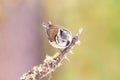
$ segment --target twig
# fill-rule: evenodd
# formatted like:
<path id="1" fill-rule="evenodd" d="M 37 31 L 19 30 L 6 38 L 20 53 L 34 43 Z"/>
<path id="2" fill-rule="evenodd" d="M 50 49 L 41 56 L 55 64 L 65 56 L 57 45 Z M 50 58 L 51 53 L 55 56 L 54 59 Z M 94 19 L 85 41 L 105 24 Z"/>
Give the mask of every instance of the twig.
<path id="1" fill-rule="evenodd" d="M 32 68 L 33 69 L 24 74 L 23 75 L 20 79 L 23 80 L 39 80 L 46 76 L 52 72 L 55 71 L 56 68 L 60 66 L 62 62 L 68 53 L 69 52 L 70 52 L 75 45 L 76 45 L 79 40 L 79 37 L 82 31 L 82 29 L 81 27 L 75 37 L 72 38 L 72 40 L 71 44 L 57 55 L 56 54 L 52 57 L 48 56 L 46 56 L 46 59 L 45 59 L 43 64 L 38 65 L 40 66 L 35 66 Z"/>

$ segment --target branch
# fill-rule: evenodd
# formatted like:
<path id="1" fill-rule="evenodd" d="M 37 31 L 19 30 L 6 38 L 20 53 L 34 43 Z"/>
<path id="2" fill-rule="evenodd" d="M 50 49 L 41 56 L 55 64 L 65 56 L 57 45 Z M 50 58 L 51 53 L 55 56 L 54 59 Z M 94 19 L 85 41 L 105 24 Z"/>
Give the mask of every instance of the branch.
<path id="1" fill-rule="evenodd" d="M 71 44 L 57 55 L 56 54 L 52 57 L 48 56 L 46 56 L 46 59 L 45 59 L 43 64 L 38 65 L 40 66 L 35 66 L 32 68 L 33 69 L 24 74 L 23 75 L 20 79 L 23 80 L 39 80 L 46 76 L 52 72 L 55 71 L 56 68 L 60 66 L 62 62 L 65 58 L 66 56 L 72 49 L 76 44 L 78 44 L 80 33 L 81 35 L 82 29 L 81 27 L 75 37 L 72 38 L 72 40 Z"/>

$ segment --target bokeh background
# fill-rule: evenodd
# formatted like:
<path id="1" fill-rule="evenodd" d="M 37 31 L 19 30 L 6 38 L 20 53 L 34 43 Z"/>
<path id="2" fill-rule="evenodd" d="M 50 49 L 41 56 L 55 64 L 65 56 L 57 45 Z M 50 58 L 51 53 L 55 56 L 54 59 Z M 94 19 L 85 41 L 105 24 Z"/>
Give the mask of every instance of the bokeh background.
<path id="1" fill-rule="evenodd" d="M 45 55 L 49 55 L 51 56 L 58 51 L 55 49 L 48 43 L 47 38 L 42 26 L 41 25 L 42 22 L 48 21 L 52 21 L 52 23 L 59 25 L 65 26 L 67 28 L 71 31 L 73 36 L 75 35 L 81 25 L 83 28 L 83 32 L 80 37 L 81 45 L 78 45 L 72 50 L 74 54 L 69 54 L 68 57 L 71 61 L 69 63 L 66 59 L 63 63 L 62 66 L 57 69 L 56 70 L 52 75 L 53 76 L 51 80 L 120 80 L 120 0 L 0 0 L 0 80 L 17 80 L 22 74 L 30 69 L 35 65 L 42 63 L 45 57 Z M 42 80 L 48 80 L 48 78 L 46 78 Z"/>

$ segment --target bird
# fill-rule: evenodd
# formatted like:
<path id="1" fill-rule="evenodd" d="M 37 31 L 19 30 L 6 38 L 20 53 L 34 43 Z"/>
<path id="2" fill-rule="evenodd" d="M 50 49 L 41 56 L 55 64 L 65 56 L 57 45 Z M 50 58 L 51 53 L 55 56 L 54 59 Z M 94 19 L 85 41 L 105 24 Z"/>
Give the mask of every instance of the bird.
<path id="1" fill-rule="evenodd" d="M 44 28 L 45 26 L 45 29 L 49 42 L 54 48 L 63 49 L 67 47 L 71 44 L 72 40 L 72 36 L 70 31 L 67 29 L 61 26 L 52 24 L 53 23 L 49 21 L 49 22 L 41 24 L 43 25 Z"/>

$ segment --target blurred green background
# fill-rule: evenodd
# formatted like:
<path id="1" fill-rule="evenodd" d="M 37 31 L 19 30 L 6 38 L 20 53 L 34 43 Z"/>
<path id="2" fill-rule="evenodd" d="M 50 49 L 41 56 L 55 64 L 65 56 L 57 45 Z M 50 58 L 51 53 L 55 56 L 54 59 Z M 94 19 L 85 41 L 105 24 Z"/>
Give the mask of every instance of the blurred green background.
<path id="1" fill-rule="evenodd" d="M 73 50 L 74 55 L 69 54 L 68 57 L 70 60 L 70 62 L 64 61 L 63 65 L 54 72 L 52 76 L 53 76 L 52 80 L 120 80 L 120 0 L 49 0 L 44 0 L 44 4 L 43 6 L 45 14 L 44 16 L 46 20 L 51 20 L 53 23 L 64 26 L 69 29 L 72 33 L 73 37 L 75 35 L 81 25 L 83 28 L 83 32 L 80 37 L 81 45 L 76 46 Z M 47 53 L 51 53 L 51 55 L 55 52 L 57 52 L 50 46 L 48 46 L 49 44 L 46 45 L 50 48 L 46 48 L 49 49 L 45 52 Z"/>

